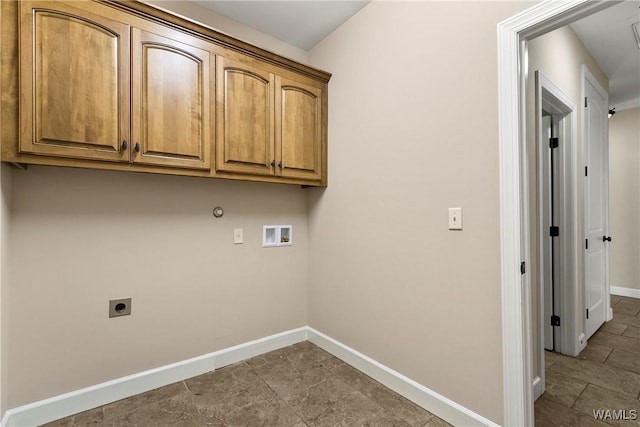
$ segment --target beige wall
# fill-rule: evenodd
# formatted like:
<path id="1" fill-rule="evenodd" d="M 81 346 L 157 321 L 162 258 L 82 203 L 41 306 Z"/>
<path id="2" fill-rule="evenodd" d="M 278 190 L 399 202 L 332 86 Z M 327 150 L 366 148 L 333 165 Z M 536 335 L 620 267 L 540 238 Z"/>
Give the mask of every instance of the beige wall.
<path id="1" fill-rule="evenodd" d="M 309 195 L 309 319 L 310 325 L 468 408 L 500 424 L 503 418 L 502 395 L 501 291 L 500 281 L 496 24 L 531 5 L 523 2 L 372 2 L 310 51 L 311 64 L 332 71 L 329 93 L 330 186 L 325 190 L 312 190 Z M 447 208 L 463 207 L 464 231 L 447 231 Z"/>
<path id="2" fill-rule="evenodd" d="M 152 0 L 144 2 L 153 5 L 203 24 L 229 35 L 262 48 L 303 63 L 308 63 L 308 53 L 304 50 L 291 45 L 283 41 L 270 36 L 239 23 L 233 20 L 197 4 L 188 1 L 178 0 Z"/>
<path id="3" fill-rule="evenodd" d="M 609 119 L 610 205 L 610 234 L 613 238 L 613 242 L 610 246 L 610 285 L 639 290 L 640 286 L 640 108 L 623 111 L 619 111 Z"/>
<path id="4" fill-rule="evenodd" d="M 544 366 L 538 355 L 540 351 L 538 329 L 538 283 L 537 244 L 536 240 L 538 231 L 537 222 L 537 194 L 535 114 L 535 71 L 539 70 L 544 74 L 559 88 L 574 101 L 578 109 L 581 105 L 582 65 L 585 64 L 604 88 L 608 91 L 608 78 L 602 71 L 573 31 L 570 26 L 565 26 L 535 39 L 529 42 L 528 49 L 529 74 L 527 96 L 527 136 L 530 178 L 530 215 L 532 275 L 532 309 L 534 377 L 540 374 Z M 578 199 L 577 203 L 578 215 L 578 247 L 582 247 L 582 180 L 578 178 Z M 577 122 L 577 162 L 581 165 L 581 135 L 582 123 L 581 111 L 578 110 L 575 115 Z M 583 262 L 579 252 L 577 256 L 578 264 L 579 302 L 582 307 L 582 292 Z M 575 313 L 579 334 L 583 332 L 582 312 Z M 582 168 L 578 167 L 576 173 L 581 174 Z"/>
<path id="5" fill-rule="evenodd" d="M 4 163 L 0 163 L 0 418 L 8 408 L 8 377 L 9 373 L 8 366 L 8 355 L 9 325 L 8 321 L 9 313 L 9 258 L 8 260 L 9 250 L 10 214 L 9 208 L 11 201 L 12 177 L 11 170 L 11 166 Z"/>
<path id="6" fill-rule="evenodd" d="M 307 228 L 305 190 L 292 186 L 235 182 L 194 178 L 32 166 L 28 171 L 14 171 L 10 245 L 9 366 L 9 408 L 199 355 L 307 324 Z M 296 244 L 291 247 L 261 248 L 262 224 L 293 224 Z M 132 296 L 132 316 L 108 319 L 108 299 Z M 244 245 L 233 245 L 233 228 L 244 227 Z M 218 220 L 211 215 L 214 206 L 224 207 L 225 216 Z"/>
<path id="7" fill-rule="evenodd" d="M 13 183 L 3 175 L 3 190 L 13 190 L 10 227 L 2 221 L 2 243 L 10 247 L 1 254 L 9 257 L 11 272 L 2 265 L 2 352 L 1 387 L 2 410 L 202 354 L 307 324 L 307 226 L 306 191 L 296 186 L 236 182 L 182 177 L 41 167 L 31 167 L 27 172 L 12 170 Z M 151 2 L 279 54 L 306 62 L 308 53 L 188 2 Z M 262 224 L 293 224 L 296 245 L 289 247 L 262 249 L 261 242 Z M 132 296 L 133 315 L 125 318 L 107 319 L 108 299 Z M 244 245 L 233 245 L 233 228 L 244 227 Z M 225 208 L 224 218 L 216 220 L 211 214 L 215 205 Z"/>

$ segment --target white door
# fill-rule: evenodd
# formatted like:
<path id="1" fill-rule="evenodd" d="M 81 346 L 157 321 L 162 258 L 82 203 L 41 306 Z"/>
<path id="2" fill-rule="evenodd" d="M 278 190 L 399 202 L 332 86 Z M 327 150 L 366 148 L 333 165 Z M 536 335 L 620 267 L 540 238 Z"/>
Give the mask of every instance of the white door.
<path id="1" fill-rule="evenodd" d="M 608 122 L 607 95 L 594 78 L 587 75 L 584 80 L 585 94 L 586 98 L 585 103 L 583 130 L 585 130 L 583 147 L 584 151 L 585 169 L 584 185 L 585 221 L 585 292 L 584 296 L 585 306 L 585 334 L 587 339 L 605 322 L 607 309 L 608 269 L 608 244 L 605 240 L 608 236 Z"/>

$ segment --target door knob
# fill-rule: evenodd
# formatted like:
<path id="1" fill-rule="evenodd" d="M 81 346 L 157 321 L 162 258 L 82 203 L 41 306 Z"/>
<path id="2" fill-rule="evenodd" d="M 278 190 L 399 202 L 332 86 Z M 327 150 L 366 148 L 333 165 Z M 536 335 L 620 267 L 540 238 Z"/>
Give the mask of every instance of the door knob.
<path id="1" fill-rule="evenodd" d="M 122 150 L 126 150 L 128 145 L 126 140 L 123 140 L 121 146 Z"/>
<path id="2" fill-rule="evenodd" d="M 612 240 L 613 239 L 609 236 L 603 236 L 603 242 L 611 242 Z"/>
<path id="3" fill-rule="evenodd" d="M 137 141 L 134 148 L 136 152 L 140 152 L 140 145 Z"/>

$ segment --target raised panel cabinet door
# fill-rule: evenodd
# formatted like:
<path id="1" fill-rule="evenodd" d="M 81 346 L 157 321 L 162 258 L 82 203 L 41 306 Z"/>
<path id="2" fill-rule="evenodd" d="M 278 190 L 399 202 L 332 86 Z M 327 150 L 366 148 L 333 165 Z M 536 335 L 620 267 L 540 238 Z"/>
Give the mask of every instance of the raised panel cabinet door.
<path id="1" fill-rule="evenodd" d="M 137 163 L 185 168 L 210 169 L 210 142 L 211 125 L 210 112 L 210 52 L 188 44 L 190 38 L 184 34 L 175 34 L 169 29 L 158 29 L 165 35 L 160 35 L 134 28 L 132 34 L 132 139 L 133 143 L 132 162 Z M 179 37 L 181 41 L 174 40 Z"/>
<path id="2" fill-rule="evenodd" d="M 216 160 L 216 170 L 257 175 L 273 175 L 273 165 L 275 165 L 273 124 L 274 94 L 274 75 L 259 68 L 218 56 L 217 65 Z"/>
<path id="3" fill-rule="evenodd" d="M 129 26 L 92 12 L 97 7 L 103 7 L 92 3 L 76 3 L 72 5 L 63 2 L 23 1 L 20 5 L 20 133 L 20 152 L 66 157 L 118 161 L 129 161 L 129 42 Z"/>
<path id="4" fill-rule="evenodd" d="M 278 76 L 276 80 L 276 149 L 277 165 L 276 174 L 280 176 L 302 179 L 315 180 L 321 180 L 322 120 L 322 92 L 319 88 L 298 82 Z"/>

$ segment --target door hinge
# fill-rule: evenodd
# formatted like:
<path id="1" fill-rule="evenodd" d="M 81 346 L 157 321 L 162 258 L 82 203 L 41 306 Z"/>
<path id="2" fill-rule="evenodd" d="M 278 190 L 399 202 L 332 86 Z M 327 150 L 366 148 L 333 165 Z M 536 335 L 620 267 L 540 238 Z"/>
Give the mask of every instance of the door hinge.
<path id="1" fill-rule="evenodd" d="M 589 310 L 587 307 L 586 312 L 586 319 L 589 319 Z"/>
<path id="2" fill-rule="evenodd" d="M 551 318 L 551 325 L 554 326 L 560 326 L 560 317 L 556 315 L 552 315 Z"/>
<path id="3" fill-rule="evenodd" d="M 588 176 L 588 168 L 586 165 L 584 169 L 585 171 L 585 176 Z"/>
<path id="4" fill-rule="evenodd" d="M 550 229 L 550 236 L 553 237 L 558 237 L 560 231 L 558 226 L 551 226 Z"/>
<path id="5" fill-rule="evenodd" d="M 585 239 L 585 249 L 588 249 L 588 239 Z"/>
<path id="6" fill-rule="evenodd" d="M 559 146 L 559 138 L 557 137 L 553 137 L 549 139 L 549 145 L 551 149 L 560 147 Z"/>
<path id="7" fill-rule="evenodd" d="M 521 274 L 525 274 L 526 272 L 526 265 L 524 261 L 522 262 L 521 262 L 520 266 L 520 270 Z"/>
<path id="8" fill-rule="evenodd" d="M 587 97 L 585 97 L 584 100 L 584 106 L 585 108 L 589 106 L 588 105 Z"/>

